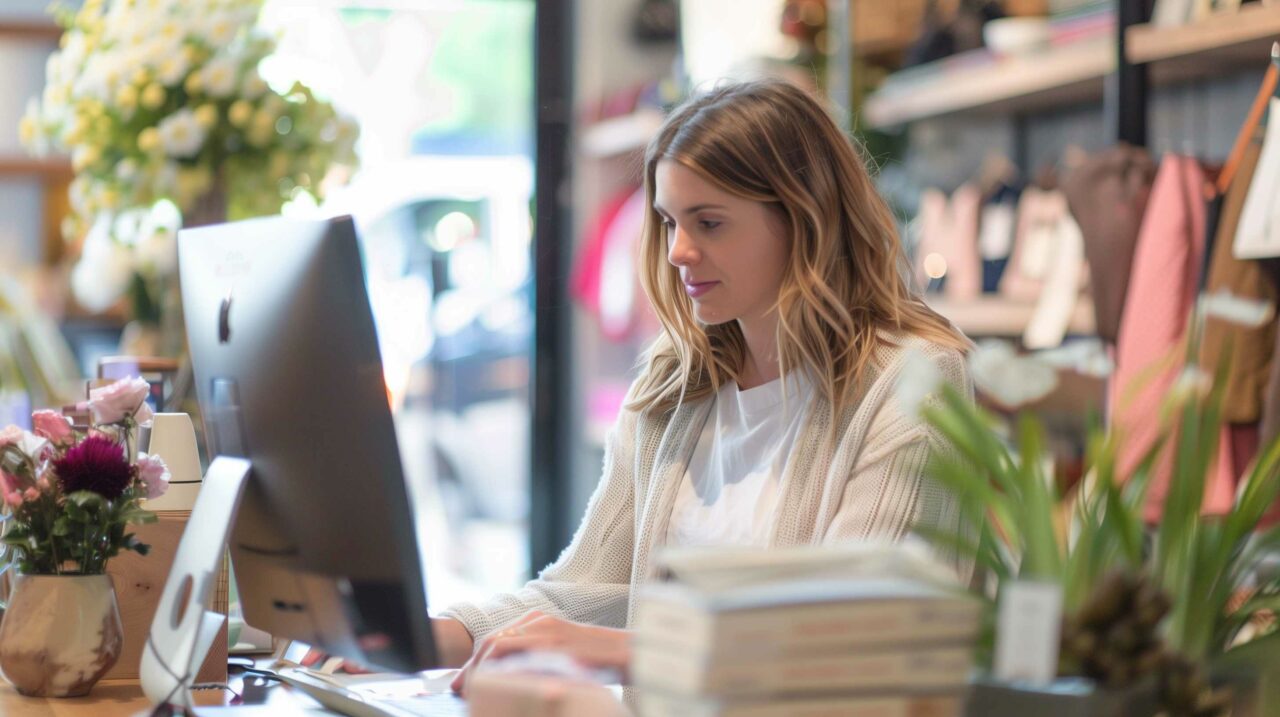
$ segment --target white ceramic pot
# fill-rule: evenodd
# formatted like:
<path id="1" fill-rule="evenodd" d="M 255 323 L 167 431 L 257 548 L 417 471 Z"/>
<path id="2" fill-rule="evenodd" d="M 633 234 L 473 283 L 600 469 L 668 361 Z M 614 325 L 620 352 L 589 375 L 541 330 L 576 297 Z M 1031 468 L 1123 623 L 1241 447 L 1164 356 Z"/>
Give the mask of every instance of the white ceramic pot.
<path id="1" fill-rule="evenodd" d="M 16 579 L 0 629 L 0 672 L 23 695 L 53 697 L 73 697 L 87 694 L 95 683 L 116 663 L 121 651 L 123 635 L 114 586 L 109 575 L 23 575 Z"/>

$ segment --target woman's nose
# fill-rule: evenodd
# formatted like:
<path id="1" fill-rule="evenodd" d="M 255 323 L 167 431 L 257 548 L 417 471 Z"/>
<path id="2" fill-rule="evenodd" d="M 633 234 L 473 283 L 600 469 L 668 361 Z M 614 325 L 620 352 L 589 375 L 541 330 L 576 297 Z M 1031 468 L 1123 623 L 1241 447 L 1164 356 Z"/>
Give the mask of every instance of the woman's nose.
<path id="1" fill-rule="evenodd" d="M 670 264 L 678 267 L 691 265 L 697 262 L 699 255 L 688 235 L 678 228 L 669 230 L 669 244 L 668 259 Z"/>

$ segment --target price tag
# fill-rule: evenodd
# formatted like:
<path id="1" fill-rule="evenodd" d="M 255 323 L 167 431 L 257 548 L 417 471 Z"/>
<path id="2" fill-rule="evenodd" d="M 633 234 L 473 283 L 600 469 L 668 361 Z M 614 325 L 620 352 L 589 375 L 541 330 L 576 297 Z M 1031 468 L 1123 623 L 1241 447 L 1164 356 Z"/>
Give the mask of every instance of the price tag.
<path id="1" fill-rule="evenodd" d="M 1017 581 L 1003 588 L 998 611 L 995 664 L 995 678 L 1006 681 L 1022 681 L 1041 684 L 1051 682 L 1056 675 L 1058 661 L 1063 598 L 1061 585 L 1055 583 L 1024 581 Z"/>

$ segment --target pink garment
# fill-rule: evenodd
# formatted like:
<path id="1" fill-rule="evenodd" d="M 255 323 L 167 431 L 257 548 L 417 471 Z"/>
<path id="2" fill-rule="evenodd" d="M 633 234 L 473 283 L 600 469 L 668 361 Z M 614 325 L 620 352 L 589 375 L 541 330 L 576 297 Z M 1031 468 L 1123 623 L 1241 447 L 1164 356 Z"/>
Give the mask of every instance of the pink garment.
<path id="1" fill-rule="evenodd" d="M 1030 187 L 1023 191 L 1019 201 L 1014 243 L 1009 262 L 1000 282 L 999 293 L 1003 296 L 1024 302 L 1035 302 L 1041 297 L 1042 291 L 1051 274 L 1060 268 L 1057 263 L 1061 256 L 1061 242 L 1065 241 L 1067 232 L 1080 232 L 1078 227 L 1065 225 L 1076 223 L 1069 210 L 1065 195 L 1060 190 L 1046 190 Z M 1080 271 L 1079 286 L 1083 289 L 1087 283 L 1087 271 Z"/>
<path id="2" fill-rule="evenodd" d="M 924 270 L 924 260 L 931 254 L 938 254 L 945 260 L 946 270 L 943 294 L 951 299 L 971 299 L 981 294 L 981 262 L 978 252 L 978 224 L 982 200 L 981 193 L 975 185 L 965 184 L 956 190 L 949 200 L 942 192 L 935 189 L 926 190 L 921 196 L 920 217 L 922 235 L 916 254 L 916 270 L 917 282 L 920 287 L 927 286 L 929 280 Z"/>
<path id="3" fill-rule="evenodd" d="M 1161 403 L 1184 367 L 1182 342 L 1194 302 L 1205 248 L 1205 174 L 1194 158 L 1167 155 L 1160 165 L 1140 230 L 1116 345 L 1116 367 L 1109 390 L 1113 429 L 1122 432 L 1117 471 L 1122 478 L 1130 476 L 1157 438 Z M 1231 507 L 1238 473 L 1233 458 L 1230 427 L 1224 427 L 1219 455 L 1206 482 L 1204 513 L 1223 513 Z M 1145 518 L 1152 523 L 1160 520 L 1173 466 L 1173 452 L 1167 449 L 1156 463 L 1149 488 Z M 1162 362 L 1158 371 L 1152 365 Z"/>
<path id="4" fill-rule="evenodd" d="M 643 228 L 646 199 L 643 189 L 630 189 L 610 198 L 597 217 L 574 267 L 570 288 L 571 295 L 596 317 L 604 337 L 614 341 L 622 341 L 656 331 L 658 325 L 639 280 L 638 269 L 638 250 Z"/>

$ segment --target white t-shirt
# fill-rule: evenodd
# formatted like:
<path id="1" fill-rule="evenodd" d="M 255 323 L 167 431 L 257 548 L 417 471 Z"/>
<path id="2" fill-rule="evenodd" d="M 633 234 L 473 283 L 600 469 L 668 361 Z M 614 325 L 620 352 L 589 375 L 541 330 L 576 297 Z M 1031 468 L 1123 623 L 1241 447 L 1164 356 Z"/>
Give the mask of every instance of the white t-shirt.
<path id="1" fill-rule="evenodd" d="M 810 383 L 797 371 L 786 377 L 742 392 L 732 381 L 717 391 L 714 410 L 707 419 L 678 492 L 668 526 L 665 544 L 675 546 L 767 546 L 788 457 L 804 422 L 813 392 Z"/>

